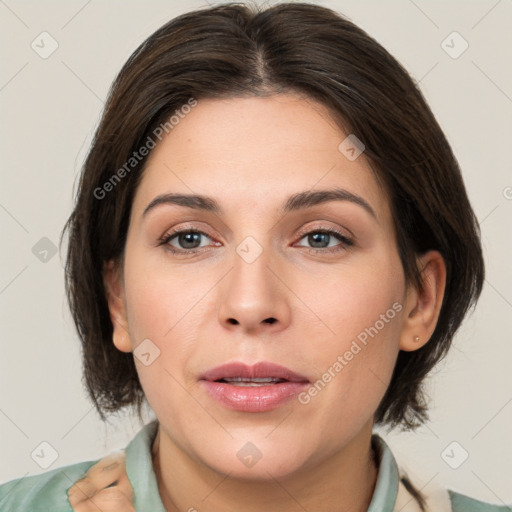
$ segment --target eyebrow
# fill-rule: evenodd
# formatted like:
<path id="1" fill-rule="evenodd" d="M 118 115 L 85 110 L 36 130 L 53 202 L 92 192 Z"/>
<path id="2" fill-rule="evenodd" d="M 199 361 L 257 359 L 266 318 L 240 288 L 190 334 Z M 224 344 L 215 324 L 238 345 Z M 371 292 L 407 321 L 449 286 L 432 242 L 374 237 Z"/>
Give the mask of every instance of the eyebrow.
<path id="1" fill-rule="evenodd" d="M 282 208 L 282 213 L 287 213 L 315 206 L 330 201 L 346 201 L 351 202 L 361 207 L 375 219 L 377 218 L 375 212 L 368 202 L 360 196 L 341 188 L 331 188 L 333 189 L 314 191 L 306 191 L 294 194 L 289 197 Z M 210 212 L 218 214 L 222 214 L 223 210 L 217 201 L 211 197 L 192 194 L 181 194 L 170 193 L 157 196 L 151 201 L 145 209 L 142 215 L 144 217 L 152 210 L 158 206 L 166 204 L 182 206 L 188 208 Z"/>

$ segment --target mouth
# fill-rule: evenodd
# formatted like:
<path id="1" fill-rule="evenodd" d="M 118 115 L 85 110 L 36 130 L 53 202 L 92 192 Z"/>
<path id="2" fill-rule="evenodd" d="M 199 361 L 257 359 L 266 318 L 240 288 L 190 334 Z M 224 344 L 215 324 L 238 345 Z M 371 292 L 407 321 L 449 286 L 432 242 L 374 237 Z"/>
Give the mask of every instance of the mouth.
<path id="1" fill-rule="evenodd" d="M 214 382 L 224 382 L 229 384 L 242 386 L 247 385 L 272 385 L 284 382 L 301 382 L 306 383 L 310 381 L 306 377 L 295 372 L 290 369 L 280 365 L 263 361 L 250 366 L 240 362 L 235 362 L 222 365 L 214 368 L 204 373 L 199 379 Z"/>
<path id="2" fill-rule="evenodd" d="M 308 378 L 283 366 L 267 362 L 262 362 L 249 366 L 240 362 L 236 362 L 219 366 L 204 373 L 199 379 L 209 396 L 227 408 L 243 412 L 263 412 L 275 409 L 283 405 L 303 390 L 310 382 Z"/>
<path id="3" fill-rule="evenodd" d="M 283 382 L 290 382 L 284 379 L 268 377 L 270 378 L 253 378 L 235 377 L 233 378 L 224 378 L 215 380 L 215 382 L 221 382 L 241 387 L 255 387 L 272 385 L 277 384 Z"/>

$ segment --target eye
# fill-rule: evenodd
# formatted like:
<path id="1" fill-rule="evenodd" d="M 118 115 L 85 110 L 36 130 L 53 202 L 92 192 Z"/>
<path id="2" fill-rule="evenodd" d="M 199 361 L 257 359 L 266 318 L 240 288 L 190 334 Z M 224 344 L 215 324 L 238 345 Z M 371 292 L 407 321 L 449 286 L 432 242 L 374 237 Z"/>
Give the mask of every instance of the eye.
<path id="1" fill-rule="evenodd" d="M 190 252 L 195 252 L 202 247 L 201 242 L 201 238 L 204 237 L 211 239 L 206 233 L 195 229 L 186 229 L 184 230 L 179 230 L 167 233 L 160 239 L 159 245 L 165 245 L 168 250 L 177 253 L 181 252 L 185 253 Z M 172 243 L 175 242 L 177 246 Z"/>
<path id="2" fill-rule="evenodd" d="M 335 252 L 343 250 L 355 244 L 353 241 L 342 233 L 334 229 L 317 229 L 308 232 L 302 236 L 301 240 L 305 239 L 312 246 L 309 248 L 311 252 Z M 340 243 L 336 244 L 336 239 Z"/>
<path id="3" fill-rule="evenodd" d="M 191 228 L 166 232 L 159 241 L 158 245 L 165 246 L 165 249 L 176 254 L 193 254 L 210 245 L 204 239 L 213 240 L 207 234 L 199 230 Z M 334 229 L 318 229 L 307 232 L 302 235 L 300 240 L 306 239 L 310 246 L 298 245 L 299 247 L 303 247 L 314 253 L 330 253 L 344 250 L 348 247 L 355 245 L 353 241 L 342 233 Z"/>

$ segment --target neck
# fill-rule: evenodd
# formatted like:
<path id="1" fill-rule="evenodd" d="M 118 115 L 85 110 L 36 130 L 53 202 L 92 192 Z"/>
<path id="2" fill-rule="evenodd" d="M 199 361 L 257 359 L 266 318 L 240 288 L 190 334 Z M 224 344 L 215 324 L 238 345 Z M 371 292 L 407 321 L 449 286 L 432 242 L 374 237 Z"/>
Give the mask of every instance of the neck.
<path id="1" fill-rule="evenodd" d="M 368 423 L 347 445 L 337 452 L 306 469 L 302 468 L 284 478 L 277 479 L 270 477 L 264 481 L 250 481 L 219 473 L 193 460 L 163 433 L 160 425 L 152 448 L 154 469 L 157 479 L 160 496 L 167 512 L 189 511 L 214 512 L 238 509 L 242 502 L 245 512 L 273 511 L 290 512 L 300 509 L 321 512 L 366 512 L 371 501 L 377 478 L 377 462 L 371 445 L 372 423 Z"/>

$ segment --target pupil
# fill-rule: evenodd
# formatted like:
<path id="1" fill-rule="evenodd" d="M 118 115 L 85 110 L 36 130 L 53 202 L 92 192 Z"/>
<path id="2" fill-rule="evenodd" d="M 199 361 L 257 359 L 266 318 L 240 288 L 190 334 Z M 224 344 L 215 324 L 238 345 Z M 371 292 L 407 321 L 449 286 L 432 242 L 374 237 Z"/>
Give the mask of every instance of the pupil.
<path id="1" fill-rule="evenodd" d="M 327 246 L 328 244 L 328 238 L 330 235 L 326 233 L 317 233 L 309 236 L 310 240 L 309 241 L 313 247 L 318 247 L 318 246 L 314 244 L 320 243 L 321 248 L 322 247 L 327 247 L 322 245 L 322 242 L 327 242 Z"/>
<path id="2" fill-rule="evenodd" d="M 198 242 L 198 241 L 200 234 L 198 233 L 188 233 L 180 235 L 180 244 L 186 248 L 195 248 L 194 243 Z M 192 246 L 191 246 L 187 244 L 192 244 Z"/>
<path id="3" fill-rule="evenodd" d="M 328 247 L 328 240 L 330 235 L 326 233 L 316 233 L 312 235 L 309 235 L 309 242 L 312 246 L 316 248 L 320 247 L 326 247 L 325 242 Z M 194 245 L 199 241 L 200 233 L 193 233 L 180 234 L 180 244 L 186 248 L 195 248 Z"/>

